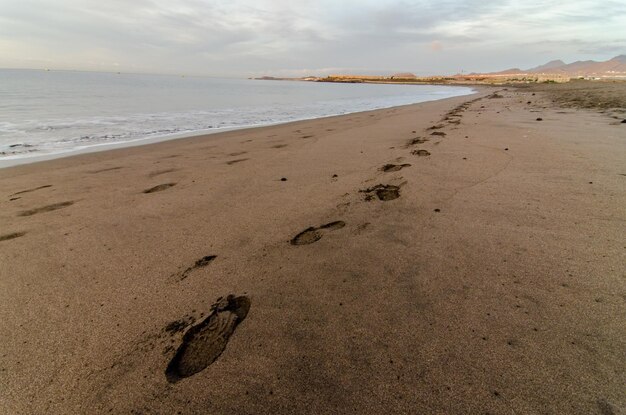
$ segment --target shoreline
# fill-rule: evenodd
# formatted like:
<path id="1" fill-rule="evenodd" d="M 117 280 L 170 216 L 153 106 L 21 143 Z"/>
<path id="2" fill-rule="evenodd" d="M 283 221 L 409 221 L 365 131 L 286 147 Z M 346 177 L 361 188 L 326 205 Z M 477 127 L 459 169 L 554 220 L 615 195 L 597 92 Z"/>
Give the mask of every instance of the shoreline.
<path id="1" fill-rule="evenodd" d="M 242 130 L 261 127 L 266 127 L 289 123 L 347 115 L 363 112 L 374 111 L 441 100 L 446 98 L 438 98 L 432 97 L 419 102 L 409 104 L 385 106 L 379 108 L 363 111 L 359 110 L 337 114 L 333 114 L 300 118 L 287 121 L 279 121 L 261 124 L 255 124 L 193 131 L 147 137 L 124 141 L 108 143 L 96 143 L 56 152 L 28 155 L 28 153 L 23 153 L 20 155 L 11 155 L 0 158 L 0 169 L 8 167 L 33 163 L 95 152 L 105 151 L 122 148 L 146 145 L 172 140 L 176 140 L 185 138 L 218 134 L 231 131 Z M 467 85 L 463 86 L 469 93 L 455 96 L 467 96 L 475 93 L 480 86 L 474 87 Z M 431 85 L 434 86 L 443 86 L 441 85 Z M 450 87 L 456 87 L 451 84 Z"/>
<path id="2" fill-rule="evenodd" d="M 187 133 L 174 134 L 160 137 L 151 137 L 125 142 L 96 144 L 82 148 L 67 151 L 36 156 L 0 159 L 0 170 L 7 168 L 43 162 L 94 153 L 104 152 L 127 148 L 146 146 L 165 142 L 197 138 L 203 137 L 208 139 L 211 136 L 229 133 L 235 131 L 246 131 L 261 128 L 265 128 L 302 122 L 309 121 L 346 116 L 357 114 L 388 110 L 388 109 L 409 107 L 426 103 L 464 97 L 472 96 L 486 89 L 491 88 L 480 85 L 476 85 L 469 89 L 475 91 L 468 94 L 451 97 L 430 100 L 409 104 L 379 108 L 371 110 L 350 112 L 342 114 L 337 114 L 318 117 L 306 118 L 282 122 L 236 127 L 228 127 L 220 129 L 199 131 Z"/>
<path id="3" fill-rule="evenodd" d="M 614 316 L 626 315 L 626 284 L 623 267 L 625 125 L 608 114 L 557 106 L 546 92 L 506 87 L 484 89 L 476 94 L 405 106 L 188 138 L 86 154 L 0 169 L 0 374 L 4 391 L 0 413 L 95 414 L 118 413 L 416 413 L 620 413 L 626 406 L 625 320 Z"/>

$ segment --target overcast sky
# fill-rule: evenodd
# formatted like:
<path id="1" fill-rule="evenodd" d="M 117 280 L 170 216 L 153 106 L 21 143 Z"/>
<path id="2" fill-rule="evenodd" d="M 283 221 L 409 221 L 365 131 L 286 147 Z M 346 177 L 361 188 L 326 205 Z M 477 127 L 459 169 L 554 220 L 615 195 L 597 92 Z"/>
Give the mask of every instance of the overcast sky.
<path id="1" fill-rule="evenodd" d="M 0 67 L 68 69 L 222 76 L 295 75 L 338 73 L 388 73 L 409 71 L 420 75 L 499 70 L 515 67 L 529 68 L 553 59 L 562 59 L 567 62 L 582 59 L 605 60 L 619 54 L 626 54 L 626 0 L 456 0 L 344 0 L 125 0 L 0 0 Z"/>

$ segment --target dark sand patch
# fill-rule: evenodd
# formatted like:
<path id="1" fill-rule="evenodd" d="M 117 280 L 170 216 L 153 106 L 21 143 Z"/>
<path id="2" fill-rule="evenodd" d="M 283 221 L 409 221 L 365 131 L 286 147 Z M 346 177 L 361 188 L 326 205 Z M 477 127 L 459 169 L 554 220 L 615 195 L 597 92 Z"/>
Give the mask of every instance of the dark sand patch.
<path id="1" fill-rule="evenodd" d="M 229 154 L 229 156 L 234 156 L 232 157 L 242 155 L 247 153 L 247 151 L 241 151 L 237 152 L 234 152 Z"/>
<path id="2" fill-rule="evenodd" d="M 418 149 L 420 150 L 415 150 L 411 152 L 411 154 L 416 155 L 421 157 L 425 156 L 429 156 L 432 154 L 426 150 L 422 149 Z"/>
<path id="3" fill-rule="evenodd" d="M 35 214 L 52 211 L 64 208 L 72 205 L 76 202 L 72 201 L 65 201 L 67 202 L 62 202 L 54 204 L 49 205 L 42 207 L 29 210 L 20 212 L 17 216 L 31 216 Z"/>
<path id="4" fill-rule="evenodd" d="M 172 187 L 176 185 L 178 183 L 164 183 L 166 184 L 161 184 L 145 190 L 142 192 L 147 194 L 162 191 Z"/>
<path id="5" fill-rule="evenodd" d="M 2 235 L 0 235 L 0 241 L 5 241 L 13 239 L 18 238 L 25 235 L 25 232 L 14 232 L 14 233 Z"/>
<path id="6" fill-rule="evenodd" d="M 237 159 L 226 162 L 227 165 L 233 165 L 233 164 L 249 160 L 249 158 L 245 158 L 241 159 Z"/>
<path id="7" fill-rule="evenodd" d="M 331 231 L 343 228 L 346 224 L 342 221 L 335 221 L 316 227 L 310 227 L 301 232 L 293 238 L 290 242 L 293 245 L 303 245 L 310 244 L 319 240 L 323 236 L 321 230 L 329 230 Z"/>
<path id="8" fill-rule="evenodd" d="M 289 146 L 286 144 L 278 144 L 273 146 L 271 147 L 273 148 L 277 148 L 275 149 L 282 148 Z"/>
<path id="9" fill-rule="evenodd" d="M 300 138 L 306 139 L 307 138 L 311 138 L 315 136 L 313 135 L 305 135 Z"/>
<path id="10" fill-rule="evenodd" d="M 435 131 L 436 132 L 432 132 L 431 135 L 436 136 L 446 136 L 446 133 L 445 132 Z"/>
<path id="11" fill-rule="evenodd" d="M 52 185 L 45 185 L 41 186 L 34 188 L 21 191 L 12 194 L 9 196 L 14 196 L 20 194 L 32 192 L 42 189 L 52 187 Z"/>
<path id="12" fill-rule="evenodd" d="M 403 168 L 412 166 L 410 165 L 412 164 L 405 163 L 403 164 L 398 164 L 400 165 L 392 164 L 386 164 L 380 168 L 381 171 L 386 172 L 395 172 L 400 170 Z"/>
<path id="13" fill-rule="evenodd" d="M 218 299 L 217 303 L 213 305 L 209 316 L 189 329 L 184 335 L 181 344 L 165 370 L 165 377 L 171 384 L 201 372 L 218 359 L 226 347 L 237 326 L 245 319 L 249 311 L 251 304 L 249 297 L 229 295 L 226 299 Z"/>
<path id="14" fill-rule="evenodd" d="M 375 186 L 361 191 L 362 192 L 367 193 L 366 200 L 372 200 L 374 196 L 371 193 L 375 194 L 378 199 L 382 201 L 388 201 L 396 199 L 400 197 L 400 186 L 379 184 Z"/>

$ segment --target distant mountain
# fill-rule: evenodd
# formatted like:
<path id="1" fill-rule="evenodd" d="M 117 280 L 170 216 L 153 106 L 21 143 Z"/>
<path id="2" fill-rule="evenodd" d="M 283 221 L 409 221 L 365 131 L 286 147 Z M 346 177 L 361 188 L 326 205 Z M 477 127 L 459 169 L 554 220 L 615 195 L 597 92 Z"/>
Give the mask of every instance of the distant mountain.
<path id="1" fill-rule="evenodd" d="M 566 65 L 562 60 L 554 60 L 542 65 L 538 66 L 534 68 L 528 69 L 527 72 L 543 72 L 548 70 L 552 70 L 560 68 Z"/>
<path id="2" fill-rule="evenodd" d="M 626 55 L 620 55 L 603 62 L 599 62 L 591 60 L 583 61 L 578 61 L 568 64 L 560 60 L 554 60 L 542 65 L 532 68 L 524 70 L 516 68 L 510 69 L 503 71 L 492 73 L 489 75 L 524 74 L 555 74 L 572 77 L 579 76 L 594 76 L 605 77 L 609 76 L 620 77 L 626 77 Z"/>

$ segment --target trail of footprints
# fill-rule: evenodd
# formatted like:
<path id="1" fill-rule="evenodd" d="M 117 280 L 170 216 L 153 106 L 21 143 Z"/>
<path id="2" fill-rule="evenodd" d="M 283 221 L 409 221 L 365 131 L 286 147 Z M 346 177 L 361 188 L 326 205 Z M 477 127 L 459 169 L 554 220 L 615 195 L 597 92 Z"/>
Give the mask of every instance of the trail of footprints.
<path id="1" fill-rule="evenodd" d="M 174 383 L 203 371 L 220 357 L 237 327 L 247 316 L 251 306 L 251 299 L 244 295 L 240 296 L 228 295 L 227 297 L 218 299 L 211 309 L 209 315 L 196 324 L 192 324 L 196 319 L 181 319 L 168 324 L 164 330 L 174 336 L 186 329 L 179 345 L 165 370 L 165 377 L 170 383 Z M 338 220 L 315 227 L 310 227 L 297 234 L 290 240 L 290 244 L 296 246 L 308 245 L 320 240 L 324 234 L 345 228 L 346 222 Z M 365 200 L 391 201 L 400 197 L 400 186 L 389 184 L 378 184 L 359 192 L 365 193 Z M 195 270 L 206 267 L 216 259 L 216 255 L 208 255 L 199 259 L 192 265 L 174 275 L 179 281 L 183 281 Z M 25 211 L 19 213 L 18 216 L 29 216 L 39 213 L 61 209 L 72 205 L 75 201 L 67 201 Z M 459 106 L 447 114 L 443 121 L 454 124 L 464 110 L 477 99 Z M 412 165 L 404 162 L 403 164 L 385 164 L 379 170 L 384 173 L 395 172 Z M 178 184 L 171 182 L 162 184 L 147 189 L 142 192 L 148 194 L 166 190 Z M 428 139 L 416 136 L 407 143 L 406 148 L 410 149 L 417 145 L 427 143 Z M 0 241 L 10 240 L 23 236 L 25 232 L 17 232 L 0 236 Z M 422 149 L 412 149 L 411 153 L 418 156 L 431 156 L 429 151 Z M 176 170 L 170 169 L 150 173 L 150 178 Z M 51 187 L 51 185 L 46 185 L 16 193 L 13 195 Z M 112 167 L 90 172 L 95 173 L 121 169 L 123 167 Z M 443 128 L 445 124 L 439 124 L 429 128 L 429 130 L 437 130 Z M 236 159 L 227 162 L 228 165 L 248 160 L 249 159 Z M 445 136 L 443 132 L 435 131 L 430 135 Z M 277 144 L 276 149 L 283 146 Z M 230 156 L 241 155 L 234 153 Z"/>

